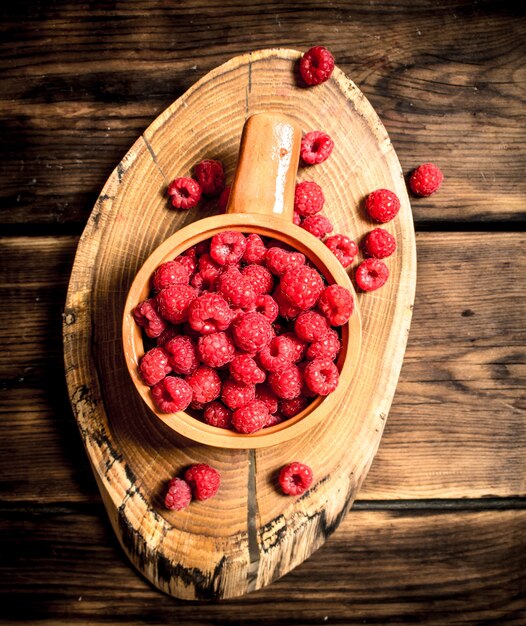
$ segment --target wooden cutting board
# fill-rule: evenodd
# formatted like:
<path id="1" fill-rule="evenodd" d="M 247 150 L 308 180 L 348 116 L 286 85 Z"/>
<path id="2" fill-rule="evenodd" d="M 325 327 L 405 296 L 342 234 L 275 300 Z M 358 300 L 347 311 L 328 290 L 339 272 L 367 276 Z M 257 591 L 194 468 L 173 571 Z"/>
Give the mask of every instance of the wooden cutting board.
<path id="1" fill-rule="evenodd" d="M 130 560 L 157 588 L 182 599 L 230 598 L 261 588 L 300 564 L 335 530 L 353 502 L 377 450 L 398 379 L 410 325 L 416 281 L 415 239 L 410 205 L 400 164 L 381 121 L 358 88 L 337 68 L 328 82 L 313 88 L 302 87 L 297 74 L 298 51 L 278 49 L 240 55 L 209 73 L 158 117 L 131 148 L 109 178 L 96 203 L 80 241 L 70 281 L 64 317 L 64 348 L 67 383 L 73 410 L 113 528 Z M 339 231 L 358 241 L 375 226 L 364 212 L 363 201 L 368 192 L 384 186 L 398 193 L 402 206 L 398 217 L 385 227 L 396 236 L 398 249 L 387 261 L 391 274 L 388 283 L 378 291 L 358 295 L 363 327 L 361 356 L 355 376 L 345 383 L 348 390 L 328 421 L 288 443 L 259 450 L 225 450 L 194 443 L 175 434 L 149 412 L 132 385 L 124 361 L 120 333 L 124 301 L 134 275 L 155 247 L 184 225 L 217 212 L 212 201 L 188 212 L 170 211 L 165 187 L 176 176 L 189 175 L 192 166 L 204 157 L 222 160 L 230 181 L 235 167 L 241 131 L 247 116 L 262 111 L 279 111 L 296 119 L 304 131 L 323 129 L 336 141 L 332 156 L 322 165 L 300 169 L 299 179 L 319 182 L 326 196 L 325 212 Z M 222 485 L 218 496 L 177 513 L 163 509 L 163 497 L 168 479 L 196 461 L 209 463 L 222 472 Z M 316 479 L 311 489 L 300 498 L 285 497 L 275 488 L 279 468 L 295 459 L 311 465 Z"/>

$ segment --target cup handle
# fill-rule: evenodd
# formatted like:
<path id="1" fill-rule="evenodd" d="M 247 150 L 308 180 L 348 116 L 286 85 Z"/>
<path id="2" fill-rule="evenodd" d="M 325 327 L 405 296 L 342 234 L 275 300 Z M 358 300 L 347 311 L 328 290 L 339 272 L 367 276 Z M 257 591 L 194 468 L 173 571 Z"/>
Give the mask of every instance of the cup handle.
<path id="1" fill-rule="evenodd" d="M 237 166 L 227 206 L 226 213 L 270 215 L 280 217 L 289 223 L 293 222 L 293 214 L 295 185 L 299 159 L 301 140 L 301 130 L 295 121 L 281 114 L 268 112 L 251 115 L 245 123 L 241 139 Z"/>

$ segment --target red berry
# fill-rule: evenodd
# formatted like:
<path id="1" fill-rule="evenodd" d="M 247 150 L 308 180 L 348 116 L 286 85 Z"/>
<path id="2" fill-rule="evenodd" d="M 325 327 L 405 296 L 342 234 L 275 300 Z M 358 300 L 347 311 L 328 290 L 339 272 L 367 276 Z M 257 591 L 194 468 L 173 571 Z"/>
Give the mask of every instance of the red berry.
<path id="1" fill-rule="evenodd" d="M 290 365 L 290 366 L 278 372 L 274 372 L 269 375 L 269 382 L 272 389 L 279 398 L 286 399 L 293 399 L 297 397 L 301 394 L 303 379 L 302 375 L 298 367 L 294 365 Z"/>
<path id="2" fill-rule="evenodd" d="M 297 336 L 302 340 L 309 343 L 320 340 L 329 332 L 329 325 L 326 318 L 315 311 L 309 310 L 301 313 L 295 320 L 294 329 Z"/>
<path id="3" fill-rule="evenodd" d="M 191 327 L 202 334 L 210 334 L 216 332 L 225 330 L 229 327 L 232 320 L 232 313 L 228 303 L 220 293 L 212 292 L 206 292 L 194 299 L 190 305 L 188 313 L 188 320 Z"/>
<path id="4" fill-rule="evenodd" d="M 206 404 L 213 401 L 220 395 L 221 389 L 221 381 L 216 371 L 210 367 L 202 365 L 195 369 L 186 379 L 193 392 L 193 400 L 199 403 Z"/>
<path id="5" fill-rule="evenodd" d="M 203 336 L 198 339 L 198 344 L 197 348 L 199 356 L 202 362 L 209 367 L 218 368 L 232 361 L 235 355 L 235 347 L 233 342 L 229 335 L 224 332 L 218 332 Z"/>
<path id="6" fill-rule="evenodd" d="M 270 343 L 261 350 L 259 354 L 259 359 L 262 366 L 269 372 L 277 372 L 292 366 L 295 349 L 290 339 L 282 335 L 272 339 Z"/>
<path id="7" fill-rule="evenodd" d="M 229 196 L 230 196 L 231 186 L 225 186 L 223 190 L 219 196 L 217 202 L 217 207 L 219 211 L 223 212 L 225 211 L 228 204 Z"/>
<path id="8" fill-rule="evenodd" d="M 269 416 L 268 406 L 262 400 L 254 400 L 235 410 L 232 419 L 232 423 L 235 429 L 239 432 L 247 434 L 255 432 L 263 428 L 267 423 Z"/>
<path id="9" fill-rule="evenodd" d="M 389 278 L 389 270 L 383 261 L 375 258 L 367 258 L 357 268 L 355 277 L 357 285 L 364 291 L 373 291 L 383 286 Z"/>
<path id="10" fill-rule="evenodd" d="M 340 262 L 344 268 L 352 264 L 356 255 L 358 254 L 358 248 L 354 241 L 353 241 L 348 237 L 340 234 L 336 234 L 326 239 L 324 243 L 333 253 Z"/>
<path id="11" fill-rule="evenodd" d="M 220 475 L 218 471 L 206 464 L 193 464 L 185 473 L 185 479 L 191 488 L 194 498 L 197 500 L 203 501 L 215 496 L 220 486 Z"/>
<path id="12" fill-rule="evenodd" d="M 256 299 L 256 295 L 250 279 L 242 274 L 237 267 L 229 267 L 226 271 L 222 273 L 218 280 L 218 288 L 220 292 L 231 304 L 245 309 L 254 305 Z"/>
<path id="13" fill-rule="evenodd" d="M 174 262 L 178 263 L 184 267 L 185 267 L 188 273 L 189 279 L 196 273 L 197 269 L 197 262 L 195 257 L 187 254 L 182 254 L 184 255 L 180 255 L 174 259 Z"/>
<path id="14" fill-rule="evenodd" d="M 168 186 L 168 193 L 171 197 L 171 202 L 174 207 L 178 209 L 189 209 L 197 205 L 201 197 L 201 188 L 198 182 L 189 177 L 180 177 L 182 178 L 177 178 Z"/>
<path id="15" fill-rule="evenodd" d="M 364 241 L 363 245 L 365 253 L 369 256 L 381 259 L 388 257 L 396 250 L 396 241 L 393 235 L 392 235 L 384 229 L 380 228 L 376 228 L 368 233 Z"/>
<path id="16" fill-rule="evenodd" d="M 180 411 L 184 411 L 189 405 L 192 400 L 193 394 L 192 389 L 188 383 L 182 378 L 171 376 L 167 376 L 152 388 L 152 396 L 159 410 L 165 413 L 174 413 Z"/>
<path id="17" fill-rule="evenodd" d="M 178 335 L 167 341 L 164 347 L 168 355 L 170 365 L 174 372 L 184 375 L 190 374 L 199 364 L 194 343 L 190 337 Z"/>
<path id="18" fill-rule="evenodd" d="M 255 385 L 246 385 L 232 379 L 228 379 L 223 382 L 221 390 L 221 399 L 225 405 L 232 409 L 236 409 L 247 404 L 255 399 Z"/>
<path id="19" fill-rule="evenodd" d="M 386 189 L 379 189 L 372 192 L 367 196 L 365 203 L 366 208 L 371 218 L 376 221 L 382 223 L 388 222 L 396 216 L 400 208 L 400 203 L 399 199 L 395 193 Z"/>
<path id="20" fill-rule="evenodd" d="M 166 328 L 162 333 L 157 339 L 157 346 L 162 347 L 171 339 L 181 334 L 180 326 L 169 324 Z"/>
<path id="21" fill-rule="evenodd" d="M 251 264 L 243 268 L 242 274 L 250 283 L 256 295 L 269 294 L 272 292 L 274 285 L 274 279 L 270 271 L 265 267 L 261 265 Z"/>
<path id="22" fill-rule="evenodd" d="M 206 405 L 204 412 L 204 419 L 206 423 L 212 426 L 220 428 L 228 429 L 231 427 L 232 411 L 226 407 L 219 401 L 214 401 Z"/>
<path id="23" fill-rule="evenodd" d="M 163 348 L 155 347 L 145 353 L 140 362 L 139 369 L 142 379 L 147 385 L 152 386 L 161 381 L 171 370 L 169 363 L 169 358 L 167 353 Z"/>
<path id="24" fill-rule="evenodd" d="M 263 401 L 266 405 L 269 411 L 269 413 L 274 414 L 278 409 L 278 398 L 274 392 L 270 388 L 267 384 L 260 384 L 256 386 L 255 395 L 256 399 Z"/>
<path id="25" fill-rule="evenodd" d="M 259 235 L 255 234 L 249 234 L 246 239 L 246 247 L 242 259 L 245 263 L 263 264 L 267 253 L 267 249 L 263 241 Z"/>
<path id="26" fill-rule="evenodd" d="M 276 413 L 274 414 L 269 414 L 267 421 L 264 427 L 265 428 L 269 428 L 283 422 L 283 417 Z"/>
<path id="27" fill-rule="evenodd" d="M 300 396 L 299 397 L 291 400 L 280 400 L 279 404 L 279 408 L 281 413 L 284 417 L 289 418 L 294 416 L 298 414 L 305 409 L 308 404 L 307 398 Z"/>
<path id="28" fill-rule="evenodd" d="M 283 336 L 288 338 L 291 343 L 293 348 L 292 359 L 294 363 L 300 362 L 304 357 L 307 349 L 307 345 L 305 342 L 298 338 L 296 334 L 292 332 L 288 332 L 283 334 Z"/>
<path id="29" fill-rule="evenodd" d="M 432 163 L 424 163 L 415 169 L 412 173 L 409 182 L 410 188 L 413 193 L 419 196 L 429 196 L 438 190 L 442 183 L 444 176 L 440 169 Z"/>
<path id="30" fill-rule="evenodd" d="M 243 234 L 237 231 L 222 231 L 212 237 L 210 248 L 210 254 L 213 260 L 221 266 L 228 265 L 233 265 L 240 261 L 246 249 L 246 240 Z"/>
<path id="31" fill-rule="evenodd" d="M 152 281 L 154 290 L 158 292 L 167 287 L 178 284 L 188 285 L 189 281 L 189 276 L 187 268 L 181 263 L 174 261 L 169 261 L 162 264 L 155 270 Z"/>
<path id="32" fill-rule="evenodd" d="M 305 261 L 305 257 L 302 253 L 296 252 L 291 252 L 275 246 L 268 249 L 265 260 L 267 268 L 274 274 L 281 277 L 287 269 L 304 265 Z"/>
<path id="33" fill-rule="evenodd" d="M 268 318 L 260 313 L 254 312 L 248 312 L 240 320 L 233 325 L 233 335 L 236 345 L 242 350 L 251 353 L 256 353 L 269 343 L 274 335 L 274 331 Z"/>
<path id="34" fill-rule="evenodd" d="M 199 271 L 192 277 L 191 282 L 192 286 L 205 289 L 214 288 L 218 278 L 223 271 L 223 267 L 218 264 L 213 260 L 208 252 L 204 252 L 198 259 L 198 265 Z"/>
<path id="35" fill-rule="evenodd" d="M 329 135 L 321 131 L 311 131 L 302 138 L 301 145 L 300 155 L 303 162 L 309 165 L 318 164 L 326 160 L 330 155 L 335 144 Z"/>
<path id="36" fill-rule="evenodd" d="M 197 295 L 196 289 L 188 285 L 171 285 L 158 293 L 156 298 L 160 313 L 168 321 L 177 324 L 187 320 L 190 303 L 194 300 Z"/>
<path id="37" fill-rule="evenodd" d="M 165 506 L 167 509 L 179 511 L 187 507 L 191 503 L 192 496 L 190 487 L 186 481 L 177 477 L 170 480 L 164 501 Z"/>
<path id="38" fill-rule="evenodd" d="M 143 328 L 147 336 L 151 338 L 159 337 L 163 333 L 167 326 L 166 322 L 160 315 L 157 303 L 153 297 L 138 304 L 135 308 L 133 314 L 136 323 Z"/>
<path id="39" fill-rule="evenodd" d="M 231 361 L 229 367 L 232 378 L 238 382 L 248 385 L 252 385 L 264 382 L 266 375 L 264 371 L 259 368 L 255 360 L 249 354 L 239 354 Z"/>
<path id="40" fill-rule="evenodd" d="M 315 359 L 307 364 L 304 370 L 304 377 L 306 385 L 312 392 L 322 396 L 326 396 L 335 390 L 338 384 L 339 378 L 339 373 L 335 364 L 329 359 Z"/>
<path id="41" fill-rule="evenodd" d="M 320 340 L 311 344 L 308 348 L 306 353 L 307 359 L 311 360 L 318 359 L 327 359 L 334 360 L 337 356 L 340 350 L 341 346 L 338 333 L 331 328 L 328 333 Z"/>
<path id="42" fill-rule="evenodd" d="M 294 208 L 300 216 L 307 217 L 320 212 L 323 208 L 325 199 L 322 189 L 317 183 L 310 181 L 304 181 L 297 184 L 295 190 Z"/>
<path id="43" fill-rule="evenodd" d="M 298 212 L 294 210 L 293 213 L 293 223 L 298 226 L 300 226 L 301 225 L 302 219 L 299 213 Z"/>
<path id="44" fill-rule="evenodd" d="M 301 309 L 297 307 L 292 305 L 284 296 L 278 288 L 273 292 L 272 296 L 277 304 L 278 305 L 279 315 L 289 320 L 295 319 L 301 311 Z"/>
<path id="45" fill-rule="evenodd" d="M 329 285 L 321 294 L 317 304 L 318 308 L 327 319 L 330 325 L 335 326 L 341 326 L 348 321 L 354 309 L 354 302 L 353 297 L 350 291 L 341 285 Z"/>
<path id="46" fill-rule="evenodd" d="M 199 184 L 203 195 L 213 197 L 220 195 L 225 186 L 225 177 L 221 161 L 206 159 L 195 165 L 193 171 L 194 177 Z"/>
<path id="47" fill-rule="evenodd" d="M 301 225 L 302 229 L 303 228 L 319 239 L 323 239 L 327 234 L 333 231 L 333 226 L 329 219 L 322 215 L 318 214 L 316 215 L 312 215 L 304 219 Z"/>
<path id="48" fill-rule="evenodd" d="M 313 474 L 310 467 L 300 462 L 293 462 L 283 467 L 280 472 L 279 477 L 279 484 L 284 494 L 296 496 L 302 494 L 311 486 L 313 479 Z"/>
<path id="49" fill-rule="evenodd" d="M 305 83 L 310 86 L 317 85 L 326 81 L 332 74 L 334 67 L 334 59 L 331 53 L 324 47 L 320 46 L 316 46 L 309 49 L 302 57 L 300 61 L 300 73 Z"/>
<path id="50" fill-rule="evenodd" d="M 281 279 L 279 289 L 287 301 L 294 306 L 303 309 L 308 309 L 314 306 L 324 288 L 324 283 L 322 277 L 314 268 L 305 265 L 297 268 L 288 269 Z"/>

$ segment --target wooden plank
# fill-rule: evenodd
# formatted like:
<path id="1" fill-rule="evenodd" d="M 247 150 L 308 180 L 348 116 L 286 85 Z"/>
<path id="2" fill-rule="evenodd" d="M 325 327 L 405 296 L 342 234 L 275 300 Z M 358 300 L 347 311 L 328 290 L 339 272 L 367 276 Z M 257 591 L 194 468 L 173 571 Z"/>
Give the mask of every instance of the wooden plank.
<path id="1" fill-rule="evenodd" d="M 58 9 L 25 11 L 15 4 L 4 11 L 0 55 L 3 69 L 2 96 L 0 102 L 2 185 L 0 196 L 0 224 L 67 224 L 81 229 L 105 180 L 138 134 L 171 102 L 215 66 L 240 53 L 258 48 L 282 46 L 303 50 L 319 40 L 334 52 L 338 65 L 363 89 L 384 122 L 406 172 L 421 162 L 433 159 L 445 170 L 446 182 L 438 195 L 413 201 L 416 222 L 444 221 L 524 220 L 525 179 L 522 173 L 526 147 L 525 97 L 520 78 L 525 56 L 526 22 L 513 18 L 511 7 L 499 12 L 487 2 L 430 3 L 425 1 L 378 5 L 363 0 L 348 7 L 344 2 L 321 6 L 312 0 L 277 6 L 272 1 L 231 7 L 217 0 L 198 7 L 189 1 L 171 9 L 150 0 L 106 9 L 65 1 Z"/>
<path id="2" fill-rule="evenodd" d="M 405 363 L 380 448 L 360 495 L 361 499 L 504 496 L 524 495 L 525 458 L 524 395 L 524 294 L 516 277 L 523 271 L 514 264 L 524 248 L 524 235 L 509 233 L 421 233 L 417 238 L 419 260 L 417 296 Z M 0 335 L 5 348 L 0 354 L 0 377 L 5 401 L 0 423 L 0 470 L 3 500 L 88 501 L 98 498 L 68 404 L 63 380 L 60 317 L 69 271 L 77 240 L 73 237 L 55 238 L 34 238 L 1 239 L 0 291 L 3 300 L 12 302 L 15 309 L 0 308 Z M 495 259 L 504 259 L 497 289 L 493 280 Z M 20 321 L 13 327 L 14 316 Z"/>
<path id="3" fill-rule="evenodd" d="M 174 623 L 201 626 L 216 624 L 272 624 L 276 626 L 314 624 L 413 623 L 441 626 L 445 624 L 501 624 L 522 626 L 526 619 L 526 511 L 396 512 L 353 511 L 322 549 L 292 572 L 269 587 L 238 600 L 218 603 L 193 603 L 177 601 L 158 592 L 135 572 L 118 546 L 101 507 L 77 512 L 74 508 L 4 511 L 0 525 L 0 565 L 2 618 L 20 623 L 69 624 L 125 623 L 130 624 Z"/>

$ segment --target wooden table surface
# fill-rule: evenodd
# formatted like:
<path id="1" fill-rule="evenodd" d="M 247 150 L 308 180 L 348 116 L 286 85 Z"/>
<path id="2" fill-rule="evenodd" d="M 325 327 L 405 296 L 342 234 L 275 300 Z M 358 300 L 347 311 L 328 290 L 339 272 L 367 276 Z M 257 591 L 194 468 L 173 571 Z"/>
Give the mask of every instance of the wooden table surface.
<path id="1" fill-rule="evenodd" d="M 2 405 L 0 427 L 0 620 L 44 624 L 387 624 L 526 624 L 526 467 L 525 382 L 526 14 L 512 2 L 460 1 L 336 2 L 197 2 L 81 2 L 20 0 L 3 7 L 0 48 L 2 79 L 0 110 L 2 128 L 0 193 L 2 305 L 0 309 Z M 109 526 L 68 402 L 62 362 L 61 317 L 69 275 L 79 237 L 103 183 L 135 139 L 156 116 L 210 69 L 244 51 L 278 46 L 305 50 L 316 43 L 330 47 L 340 67 L 357 83 L 382 118 L 406 173 L 421 162 L 433 160 L 445 171 L 444 187 L 429 199 L 412 199 L 418 247 L 418 280 L 413 322 L 401 378 L 377 457 L 354 508 L 326 544 L 306 562 L 268 588 L 234 601 L 195 603 L 177 601 L 157 591 L 130 566 Z"/>

